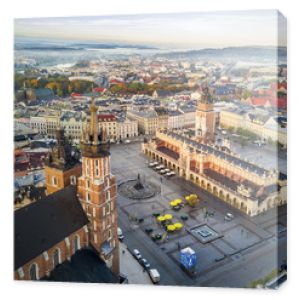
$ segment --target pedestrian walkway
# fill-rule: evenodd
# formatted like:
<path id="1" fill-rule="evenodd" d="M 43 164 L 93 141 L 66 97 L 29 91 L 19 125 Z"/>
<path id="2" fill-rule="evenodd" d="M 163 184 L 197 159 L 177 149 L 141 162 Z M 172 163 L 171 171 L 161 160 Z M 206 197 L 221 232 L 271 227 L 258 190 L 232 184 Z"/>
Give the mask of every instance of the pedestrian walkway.
<path id="1" fill-rule="evenodd" d="M 129 285 L 130 284 L 153 284 L 148 274 L 139 263 L 132 255 L 128 250 L 125 244 L 120 242 L 119 244 L 120 258 L 120 271 L 123 275 L 127 276 Z"/>

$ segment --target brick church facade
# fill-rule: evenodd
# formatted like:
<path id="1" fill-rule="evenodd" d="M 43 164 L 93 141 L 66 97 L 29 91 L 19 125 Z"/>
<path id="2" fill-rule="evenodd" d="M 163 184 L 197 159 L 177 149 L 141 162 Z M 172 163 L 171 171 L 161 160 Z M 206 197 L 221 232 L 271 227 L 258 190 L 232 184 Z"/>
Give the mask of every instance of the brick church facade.
<path id="1" fill-rule="evenodd" d="M 46 160 L 45 172 L 46 186 L 46 195 L 41 199 L 19 209 L 15 210 L 15 266 L 14 277 L 18 280 L 37 280 L 50 278 L 59 266 L 71 261 L 81 251 L 89 249 L 83 253 L 92 256 L 95 261 L 99 260 L 99 266 L 108 268 L 115 277 L 111 276 L 105 271 L 110 282 L 119 276 L 119 249 L 117 231 L 116 178 L 111 173 L 109 143 L 105 130 L 99 130 L 97 114 L 97 109 L 93 101 L 90 108 L 91 116 L 83 133 L 81 143 L 81 164 L 72 151 L 71 146 L 65 137 L 62 128 L 56 131 L 57 143 Z M 95 278 L 95 282 L 102 282 Z M 96 269 L 92 265 L 91 269 Z"/>

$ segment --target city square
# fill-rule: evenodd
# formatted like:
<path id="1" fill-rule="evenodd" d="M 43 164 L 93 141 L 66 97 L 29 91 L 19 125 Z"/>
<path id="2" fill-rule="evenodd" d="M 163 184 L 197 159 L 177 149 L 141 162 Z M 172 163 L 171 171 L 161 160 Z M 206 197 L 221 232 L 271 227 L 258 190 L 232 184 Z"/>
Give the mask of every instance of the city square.
<path id="1" fill-rule="evenodd" d="M 284 252 L 284 242 L 286 238 L 286 220 L 285 207 L 280 207 L 278 211 L 274 209 L 254 218 L 248 217 L 237 209 L 230 207 L 215 197 L 189 182 L 176 176 L 169 179 L 163 177 L 148 166 L 148 161 L 141 151 L 141 145 L 138 141 L 131 144 L 123 145 L 116 145 L 111 148 L 112 156 L 112 171 L 116 174 L 117 182 L 121 182 L 127 179 L 136 178 L 139 173 L 144 180 L 152 182 L 161 187 L 161 194 L 146 200 L 138 200 L 126 199 L 118 194 L 118 202 L 119 224 L 125 236 L 124 242 L 129 249 L 138 248 L 152 265 L 156 265 L 162 275 L 161 283 L 170 285 L 177 284 L 180 280 L 187 285 L 196 285 L 209 284 L 211 275 L 215 274 L 213 279 L 218 281 L 220 286 L 225 286 L 241 275 L 248 269 L 249 273 L 240 284 L 244 287 L 249 286 L 252 280 L 266 276 L 277 264 L 283 263 L 286 259 Z M 145 230 L 150 227 L 157 233 L 163 234 L 164 230 L 153 216 L 154 212 L 168 213 L 172 214 L 175 220 L 180 220 L 180 215 L 186 214 L 190 217 L 184 223 L 184 228 L 179 232 L 169 233 L 167 238 L 162 242 L 153 242 Z M 197 257 L 196 274 L 192 277 L 180 268 L 179 255 L 179 248 L 190 247 L 196 251 Z M 205 244 L 204 245 L 186 230 L 200 224 L 205 224 L 223 236 Z M 172 199 L 181 198 L 191 193 L 197 193 L 200 197 L 200 203 L 194 208 L 186 206 L 177 212 L 170 208 L 169 203 Z M 229 212 L 235 216 L 232 221 L 225 221 L 224 216 Z M 268 268 L 261 268 L 261 274 L 256 273 L 263 259 Z M 270 253 L 268 249 L 275 247 L 278 242 L 279 252 Z M 204 209 L 214 213 L 207 218 L 204 213 Z M 273 216 L 278 213 L 279 221 Z M 252 259 L 258 255 L 257 262 Z M 234 268 L 237 272 L 228 272 Z M 144 219 L 140 224 L 137 219 Z M 237 262 L 241 263 L 237 269 Z"/>
<path id="2" fill-rule="evenodd" d="M 238 19 L 225 12 L 215 18 L 205 13 L 168 14 L 162 18 L 158 15 L 67 18 L 16 19 L 14 78 L 14 212 L 15 233 L 14 278 L 18 280 L 145 284 L 213 287 L 264 288 L 277 288 L 287 277 L 287 51 L 285 38 L 274 24 L 286 22 L 285 17 L 275 10 L 250 13 L 258 24 L 265 24 L 267 18 L 269 34 L 264 33 L 261 42 L 256 32 L 251 38 L 259 43 L 237 46 L 232 33 L 241 27 L 235 26 L 224 36 L 219 29 L 210 31 L 209 20 L 220 21 L 220 30 L 239 20 L 252 32 L 255 22 L 249 21 L 248 12 L 237 12 Z M 74 33 L 74 39 L 60 36 L 60 30 L 48 30 L 48 23 L 53 28 L 62 27 Z M 87 29 L 90 42 L 76 30 L 76 26 Z M 222 48 L 215 44 L 221 37 L 229 40 Z M 152 24 L 161 24 L 153 37 Z M 58 37 L 57 42 L 51 42 L 50 33 Z M 104 40 L 108 32 L 115 41 Z M 27 29 L 30 35 L 25 40 L 23 34 Z M 204 30 L 210 39 L 198 34 Z M 242 41 L 246 34 L 240 31 Z M 211 46 L 204 46 L 209 39 Z"/>

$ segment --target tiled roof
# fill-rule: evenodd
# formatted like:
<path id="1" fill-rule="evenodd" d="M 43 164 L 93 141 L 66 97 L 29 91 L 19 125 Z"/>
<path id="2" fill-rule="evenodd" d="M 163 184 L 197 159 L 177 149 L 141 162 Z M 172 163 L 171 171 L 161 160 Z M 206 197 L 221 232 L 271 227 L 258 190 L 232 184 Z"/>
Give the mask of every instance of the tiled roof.
<path id="1" fill-rule="evenodd" d="M 249 171 L 250 172 L 256 173 L 260 175 L 264 175 L 263 174 L 267 175 L 268 171 L 267 170 L 263 168 L 246 161 L 222 151 L 214 148 L 214 147 L 204 144 L 200 143 L 189 138 L 178 134 L 174 132 L 169 132 L 165 131 L 164 133 L 170 136 L 179 141 L 184 142 L 189 146 L 196 149 L 199 153 L 208 153 L 227 161 L 230 163 L 240 167 Z"/>

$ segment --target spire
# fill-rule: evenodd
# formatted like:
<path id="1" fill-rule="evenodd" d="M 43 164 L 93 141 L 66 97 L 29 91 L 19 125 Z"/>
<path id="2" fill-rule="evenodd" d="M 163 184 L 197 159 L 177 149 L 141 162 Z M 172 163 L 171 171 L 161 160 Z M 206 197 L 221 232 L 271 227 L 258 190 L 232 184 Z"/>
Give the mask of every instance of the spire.
<path id="1" fill-rule="evenodd" d="M 206 81 L 202 86 L 202 93 L 200 103 L 212 104 L 213 103 L 213 99 L 208 86 L 208 82 Z"/>
<path id="2" fill-rule="evenodd" d="M 106 139 L 107 135 L 105 130 L 99 130 L 98 116 L 97 111 L 97 107 L 95 104 L 94 97 L 92 93 L 90 108 L 90 118 L 91 119 L 87 120 L 86 130 L 83 129 L 83 134 L 81 142 L 81 147 L 82 155 L 86 157 L 93 157 L 106 156 L 110 155 L 109 150 L 110 146 Z M 93 90 L 93 84 L 92 87 Z"/>
<path id="3" fill-rule="evenodd" d="M 77 163 L 77 161 L 72 155 L 72 148 L 70 143 L 68 139 L 65 137 L 63 128 L 57 128 L 56 131 L 56 138 L 57 142 L 56 144 L 52 149 L 46 161 L 46 163 L 48 166 L 60 169 L 64 169 L 69 167 L 72 166 Z"/>
<path id="4" fill-rule="evenodd" d="M 96 145 L 98 144 L 98 123 L 97 108 L 94 101 L 93 90 L 93 83 L 92 86 L 92 95 L 90 109 L 91 117 L 90 126 L 90 130 L 89 135 L 93 137 L 93 139 L 92 143 Z"/>

